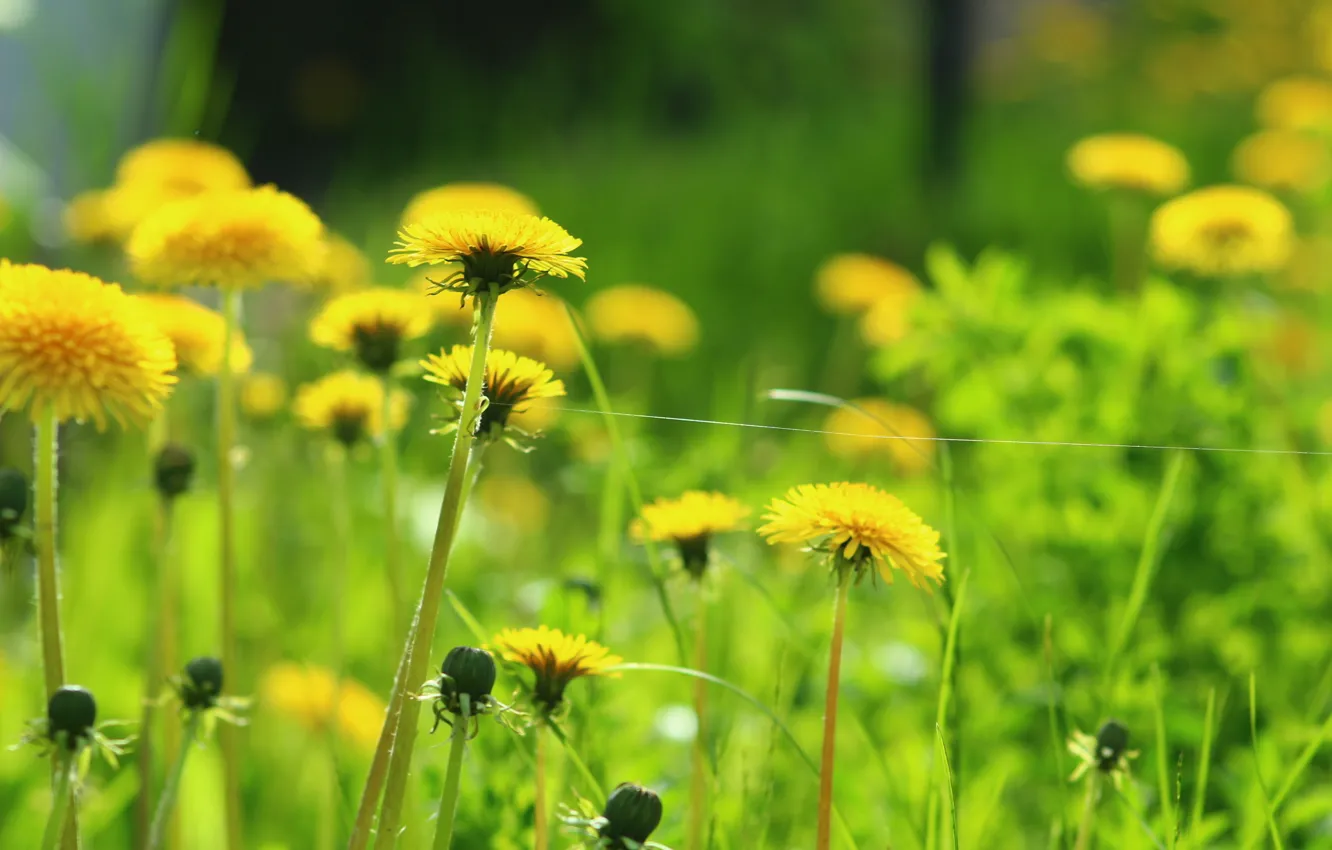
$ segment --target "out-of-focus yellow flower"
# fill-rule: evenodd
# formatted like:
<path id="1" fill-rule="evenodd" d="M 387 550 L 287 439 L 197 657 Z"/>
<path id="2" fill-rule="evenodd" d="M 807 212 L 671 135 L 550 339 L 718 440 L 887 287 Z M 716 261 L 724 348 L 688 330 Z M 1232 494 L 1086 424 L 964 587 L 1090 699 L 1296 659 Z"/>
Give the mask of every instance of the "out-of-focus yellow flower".
<path id="1" fill-rule="evenodd" d="M 829 450 L 839 456 L 852 459 L 861 459 L 878 455 L 890 457 L 896 469 L 907 476 L 930 470 L 934 458 L 936 433 L 928 417 L 916 409 L 875 398 L 862 398 L 852 402 L 859 410 L 848 407 L 835 408 L 828 416 L 823 425 Z"/>
<path id="2" fill-rule="evenodd" d="M 684 568 L 694 579 L 702 579 L 710 560 L 710 542 L 715 534 L 739 530 L 751 512 L 749 508 L 733 498 L 722 493 L 701 491 L 687 491 L 675 499 L 660 499 L 643 507 L 640 517 L 634 520 L 630 527 L 631 535 L 639 541 L 671 542 L 677 547 Z"/>
<path id="3" fill-rule="evenodd" d="M 144 294 L 133 297 L 144 307 L 155 324 L 174 344 L 179 369 L 201 375 L 215 375 L 221 370 L 224 350 L 225 322 L 220 314 L 186 297 L 166 294 Z M 252 353 L 238 328 L 232 343 L 232 373 L 245 373 L 253 362 Z"/>
<path id="4" fill-rule="evenodd" d="M 641 343 L 662 355 L 678 355 L 686 353 L 696 345 L 698 336 L 698 323 L 693 312 L 685 302 L 668 292 L 647 286 L 631 284 L 618 286 L 596 293 L 586 302 L 585 313 L 593 336 L 610 343 Z"/>
<path id="5" fill-rule="evenodd" d="M 859 322 L 859 330 L 862 338 L 868 345 L 876 347 L 885 347 L 901 341 L 910 331 L 910 314 L 913 307 L 919 300 L 923 292 L 919 289 L 904 289 L 898 292 L 881 298 L 864 313 Z"/>
<path id="6" fill-rule="evenodd" d="M 1075 0 L 1057 0 L 1025 7 L 1024 38 L 1035 57 L 1045 62 L 1065 67 L 1085 74 L 1097 70 L 1104 61 L 1109 40 L 1109 29 L 1104 15 Z"/>
<path id="7" fill-rule="evenodd" d="M 1265 88 L 1258 98 L 1256 112 L 1260 124 L 1271 129 L 1294 130 L 1316 130 L 1332 128 L 1332 82 L 1317 77 L 1301 76 L 1292 76 L 1275 81 Z"/>
<path id="8" fill-rule="evenodd" d="M 530 399 L 509 414 L 508 424 L 513 426 L 528 434 L 536 434 L 548 431 L 559 418 L 560 408 L 554 398 L 550 397 Z"/>
<path id="9" fill-rule="evenodd" d="M 783 498 L 772 501 L 764 518 L 767 522 L 758 531 L 771 543 L 805 543 L 836 558 L 838 567 L 849 563 L 858 577 L 875 569 L 889 583 L 893 583 L 893 570 L 902 571 L 914 586 L 928 590 L 927 579 L 941 584 L 944 577 L 941 562 L 945 556 L 938 546 L 939 534 L 894 496 L 868 484 L 839 482 L 831 484 L 804 485 L 792 488 Z"/>
<path id="10" fill-rule="evenodd" d="M 869 255 L 852 253 L 836 255 L 825 261 L 815 273 L 815 294 L 824 308 L 833 314 L 854 314 L 863 312 L 882 300 L 895 297 L 903 298 L 920 290 L 920 283 L 909 271 L 890 261 Z"/>
<path id="11" fill-rule="evenodd" d="M 325 258 L 323 225 L 304 202 L 269 185 L 250 190 L 213 193 L 167 204 L 138 225 L 130 236 L 126 249 L 136 276 L 148 283 L 163 286 L 196 284 L 239 289 L 257 287 L 269 282 L 307 281 L 317 275 Z"/>
<path id="12" fill-rule="evenodd" d="M 1160 195 L 1171 195 L 1183 188 L 1189 180 L 1189 167 L 1186 159 L 1177 148 L 1148 136 L 1136 134 L 1105 134 L 1083 138 L 1071 148 L 1067 157 L 1069 171 L 1078 183 L 1091 189 L 1122 189 Z"/>
<path id="13" fill-rule="evenodd" d="M 520 475 L 500 475 L 486 475 L 478 485 L 478 495 L 481 504 L 487 513 L 504 522 L 526 531 L 538 531 L 545 527 L 549 515 L 550 501 L 543 491 L 530 478 Z"/>
<path id="14" fill-rule="evenodd" d="M 110 190 L 91 190 L 75 196 L 65 207 L 62 213 L 62 220 L 65 231 L 73 241 L 83 243 L 115 240 L 122 237 L 126 228 L 114 216 Z"/>
<path id="15" fill-rule="evenodd" d="M 1236 177 L 1242 181 L 1272 190 L 1299 192 L 1315 191 L 1327 183 L 1332 162 L 1326 142 L 1314 136 L 1302 132 L 1278 130 L 1267 130 L 1249 136 L 1238 145 L 1234 153 L 1232 165 Z"/>
<path id="16" fill-rule="evenodd" d="M 1323 291 L 1332 277 L 1332 237 L 1315 235 L 1298 239 L 1288 265 L 1284 272 L 1277 281 L 1287 289 L 1300 291 L 1315 292 Z"/>
<path id="17" fill-rule="evenodd" d="M 275 415 L 286 406 L 287 384 L 279 375 L 263 372 L 257 372 L 244 377 L 240 387 L 240 405 L 245 414 L 253 419 L 266 419 Z"/>
<path id="18" fill-rule="evenodd" d="M 384 386 L 382 380 L 373 376 L 344 369 L 299 387 L 292 407 L 298 420 L 306 428 L 326 431 L 339 442 L 350 447 L 363 439 L 379 437 L 384 427 L 383 416 Z M 404 391 L 394 390 L 391 396 L 391 427 L 396 431 L 404 425 L 407 419 L 410 398 Z"/>
<path id="19" fill-rule="evenodd" d="M 1200 275 L 1221 276 L 1276 272 L 1285 266 L 1293 249 L 1294 241 L 1293 219 L 1286 207 L 1268 193 L 1252 187 L 1221 185 L 1197 190 L 1167 202 L 1154 211 L 1150 226 L 1150 240 L 1156 260 L 1164 267 L 1187 270 Z"/>
<path id="20" fill-rule="evenodd" d="M 115 181 L 117 186 L 156 187 L 165 197 L 182 198 L 211 192 L 245 189 L 251 186 L 250 177 L 240 160 L 228 150 L 210 143 L 192 139 L 163 138 L 148 142 L 126 153 L 118 164 Z"/>
<path id="21" fill-rule="evenodd" d="M 340 295 L 329 301 L 310 323 L 311 340 L 318 345 L 340 351 L 353 351 L 367 369 L 380 373 L 386 372 L 397 362 L 401 343 L 422 336 L 430 330 L 432 316 L 420 296 L 406 290 L 378 287 Z"/>
<path id="22" fill-rule="evenodd" d="M 508 294 L 497 303 L 491 344 L 546 362 L 556 370 L 567 370 L 580 363 L 580 356 L 574 332 L 560 298 L 531 289 L 518 289 Z M 427 274 L 414 279 L 414 288 L 428 295 L 428 301 L 440 323 L 461 328 L 470 328 L 474 313 L 473 306 L 449 292 L 429 295 L 437 290 Z"/>
<path id="23" fill-rule="evenodd" d="M 369 261 L 359 248 L 343 237 L 332 233 L 326 233 L 324 241 L 324 251 L 317 273 L 306 282 L 314 289 L 329 295 L 344 294 L 369 286 L 371 274 Z"/>
<path id="24" fill-rule="evenodd" d="M 332 728 L 347 745 L 364 752 L 371 752 L 377 743 L 387 708 L 382 700 L 357 680 L 346 678 L 339 679 L 332 671 L 322 667 L 283 662 L 270 666 L 263 676 L 260 703 L 298 722 L 313 734 L 320 735 Z"/>
<path id="25" fill-rule="evenodd" d="M 575 679 L 588 676 L 617 675 L 606 670 L 620 663 L 623 659 L 610 653 L 607 648 L 581 635 L 575 637 L 543 625 L 539 628 L 507 629 L 496 635 L 493 642 L 500 655 L 506 660 L 523 664 L 535 673 L 533 693 L 535 705 L 547 716 L 555 713 L 563 705 L 565 688 Z"/>
<path id="26" fill-rule="evenodd" d="M 500 436 L 507 426 L 515 425 L 510 416 L 536 400 L 560 397 L 566 394 L 564 385 L 545 364 L 506 350 L 492 348 L 487 353 L 484 384 L 488 405 L 482 413 L 477 432 L 478 436 Z M 430 355 L 419 363 L 425 371 L 424 379 L 447 388 L 460 397 L 464 393 L 472 361 L 473 348 L 469 346 L 454 346 L 449 350 Z"/>
<path id="27" fill-rule="evenodd" d="M 402 216 L 402 224 L 406 225 L 445 213 L 464 212 L 478 210 L 491 210 L 535 216 L 540 214 L 534 201 L 516 190 L 499 184 L 479 182 L 456 182 L 420 192 L 410 200 Z"/>
<path id="28" fill-rule="evenodd" d="M 160 330 L 143 307 L 118 286 L 82 273 L 34 265 L 16 265 L 0 258 L 0 409 L 16 410 L 27 406 L 34 421 L 51 411 L 58 421 L 92 419 L 99 429 L 104 428 L 108 414 L 119 423 L 144 424 L 154 417 L 176 382 L 176 359 L 171 340 Z"/>

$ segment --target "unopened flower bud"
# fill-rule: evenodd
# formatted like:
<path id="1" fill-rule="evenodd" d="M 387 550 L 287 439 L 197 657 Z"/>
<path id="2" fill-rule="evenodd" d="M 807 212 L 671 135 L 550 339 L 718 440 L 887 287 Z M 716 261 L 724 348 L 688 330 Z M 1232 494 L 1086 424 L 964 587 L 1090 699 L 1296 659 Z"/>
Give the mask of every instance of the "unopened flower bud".
<path id="1" fill-rule="evenodd" d="M 441 673 L 451 681 L 452 697 L 456 698 L 464 694 L 468 695 L 471 706 L 475 707 L 484 699 L 490 696 L 496 680 L 497 672 L 494 660 L 489 652 L 474 647 L 460 646 L 450 650 L 442 664 Z"/>
<path id="2" fill-rule="evenodd" d="M 188 491 L 192 481 L 195 468 L 195 460 L 193 452 L 187 447 L 173 443 L 167 443 L 157 454 L 154 465 L 155 483 L 158 491 L 165 500 L 173 499 Z"/>
<path id="3" fill-rule="evenodd" d="M 1108 720 L 1100 728 L 1096 736 L 1096 751 L 1097 763 L 1100 770 L 1107 771 L 1113 770 L 1129 747 L 1129 732 L 1125 726 L 1114 720 Z"/>
<path id="4" fill-rule="evenodd" d="M 89 691 L 79 686 L 68 685 L 61 687 L 53 694 L 48 703 L 48 734 L 53 741 L 61 742 L 63 735 L 63 743 L 72 750 L 91 737 L 97 714 L 95 699 Z"/>
<path id="5" fill-rule="evenodd" d="M 645 842 L 660 823 L 663 812 L 661 800 L 655 792 L 634 783 L 622 783 L 613 790 L 608 799 L 603 814 L 607 822 L 599 831 L 599 837 L 612 840 L 611 847 L 622 847 L 621 839 L 629 839 L 639 843 Z"/>
<path id="6" fill-rule="evenodd" d="M 193 659 L 186 664 L 180 687 L 180 697 L 186 709 L 197 710 L 206 709 L 214 707 L 222 691 L 224 680 L 222 662 L 215 657 L 202 656 Z"/>
<path id="7" fill-rule="evenodd" d="M 28 483 L 25 477 L 18 469 L 0 467 L 0 540 L 5 540 L 12 536 L 20 520 L 26 511 L 28 500 Z"/>

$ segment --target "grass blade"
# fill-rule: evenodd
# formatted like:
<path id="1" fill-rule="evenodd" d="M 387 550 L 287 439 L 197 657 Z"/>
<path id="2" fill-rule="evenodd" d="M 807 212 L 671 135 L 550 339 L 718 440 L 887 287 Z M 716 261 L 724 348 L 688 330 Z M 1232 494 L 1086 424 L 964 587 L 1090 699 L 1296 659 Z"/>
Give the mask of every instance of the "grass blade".
<path id="1" fill-rule="evenodd" d="M 954 789 L 953 775 L 950 764 L 943 727 L 936 723 L 936 738 L 941 752 L 948 792 L 949 808 L 953 850 L 960 850 L 956 800 Z"/>
<path id="2" fill-rule="evenodd" d="M 1158 780 L 1158 792 L 1160 796 L 1161 812 L 1167 847 L 1171 850 L 1175 849 L 1177 834 L 1177 813 L 1172 804 L 1167 740 L 1163 704 L 1164 695 L 1159 666 L 1153 669 L 1153 709 L 1156 741 Z"/>
<path id="3" fill-rule="evenodd" d="M 1268 791 L 1262 772 L 1258 748 L 1256 728 L 1256 676 L 1251 671 L 1249 683 L 1249 712 L 1251 739 L 1251 745 L 1255 767 L 1255 773 L 1261 794 L 1268 830 L 1274 846 L 1277 850 L 1283 850 L 1283 845 Z M 1251 841 L 1246 845 L 1252 847 L 1256 843 Z"/>
<path id="4" fill-rule="evenodd" d="M 1204 720 L 1204 734 L 1195 784 L 1194 795 L 1190 820 L 1190 839 L 1194 837 L 1195 833 L 1201 826 L 1205 811 L 1206 794 L 1209 778 L 1211 753 L 1216 731 L 1216 689 L 1211 687 L 1208 693 L 1208 697 Z"/>

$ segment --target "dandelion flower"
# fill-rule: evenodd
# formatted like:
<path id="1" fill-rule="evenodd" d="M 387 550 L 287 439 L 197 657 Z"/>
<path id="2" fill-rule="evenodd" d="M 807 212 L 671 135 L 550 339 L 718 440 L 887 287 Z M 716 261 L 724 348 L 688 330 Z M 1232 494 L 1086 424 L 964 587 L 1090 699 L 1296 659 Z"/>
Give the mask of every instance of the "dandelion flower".
<path id="1" fill-rule="evenodd" d="M 273 665 L 264 673 L 260 689 L 262 704 L 297 721 L 313 734 L 335 731 L 344 741 L 358 750 L 369 752 L 376 745 L 386 709 L 384 702 L 361 683 L 351 678 L 339 679 L 334 672 L 323 667 L 285 662 Z"/>
<path id="2" fill-rule="evenodd" d="M 859 323 L 859 330 L 862 338 L 868 345 L 876 347 L 886 347 L 899 342 L 906 337 L 910 329 L 911 311 L 923 293 L 919 288 L 903 290 L 880 298 L 862 316 Z"/>
<path id="3" fill-rule="evenodd" d="M 883 299 L 908 297 L 920 290 L 920 283 L 910 272 L 894 263 L 868 254 L 837 254 L 824 262 L 815 273 L 815 293 L 822 306 L 829 312 L 840 315 L 861 313 Z"/>
<path id="4" fill-rule="evenodd" d="M 383 430 L 383 383 L 380 378 L 344 369 L 299 387 L 292 407 L 299 422 L 308 429 L 324 430 L 345 446 L 353 446 L 361 440 L 379 436 Z M 407 420 L 409 398 L 405 392 L 396 389 L 391 396 L 391 425 L 396 432 Z"/>
<path id="5" fill-rule="evenodd" d="M 867 484 L 842 482 L 830 484 L 803 485 L 791 489 L 783 499 L 773 499 L 759 531 L 771 543 L 808 543 L 813 550 L 827 553 L 834 558 L 834 566 L 839 569 L 846 565 L 855 568 L 857 578 L 874 566 L 887 582 L 892 583 L 894 569 L 903 572 L 914 586 L 927 589 L 926 579 L 943 582 L 942 560 L 945 556 L 938 546 L 939 534 L 894 496 Z"/>
<path id="6" fill-rule="evenodd" d="M 687 352 L 695 346 L 698 336 L 698 323 L 693 312 L 685 302 L 665 291 L 642 285 L 623 285 L 601 291 L 589 298 L 585 310 L 592 334 L 601 340 L 613 343 L 642 343 L 655 352 L 665 355 L 679 355 Z"/>
<path id="7" fill-rule="evenodd" d="M 311 338 L 316 344 L 339 351 L 354 351 L 366 368 L 379 373 L 387 372 L 398 359 L 401 342 L 421 337 L 430 329 L 431 316 L 420 296 L 404 290 L 378 287 L 340 295 L 329 301 L 311 323 Z"/>
<path id="8" fill-rule="evenodd" d="M 488 210 L 536 216 L 539 212 L 535 202 L 518 191 L 499 184 L 476 182 L 457 182 L 430 189 L 419 193 L 410 200 L 402 216 L 402 224 L 407 225 L 443 214 L 481 210 Z"/>
<path id="9" fill-rule="evenodd" d="M 749 508 L 733 498 L 717 492 L 688 491 L 674 499 L 660 499 L 643 507 L 640 517 L 633 522 L 630 529 L 633 537 L 640 541 L 671 542 L 677 547 L 684 567 L 694 579 L 701 579 L 709 562 L 711 540 L 713 535 L 741 529 L 750 512 Z"/>
<path id="10" fill-rule="evenodd" d="M 486 475 L 477 485 L 477 496 L 488 515 L 497 521 L 527 531 L 538 531 L 545 526 L 550 510 L 550 500 L 538 485 L 525 475 Z"/>
<path id="11" fill-rule="evenodd" d="M 213 193 L 165 205 L 135 228 L 126 247 L 135 274 L 148 283 L 164 286 L 195 284 L 241 289 L 257 287 L 272 281 L 305 281 L 317 275 L 325 256 L 322 223 L 302 201 L 269 185 L 251 190 Z"/>
<path id="12" fill-rule="evenodd" d="M 240 388 L 240 405 L 245 414 L 253 419 L 266 419 L 272 417 L 285 406 L 287 397 L 287 384 L 279 375 L 263 372 L 249 374 L 242 382 Z"/>
<path id="13" fill-rule="evenodd" d="M 620 664 L 623 659 L 610 653 L 605 647 L 583 636 L 574 637 L 543 625 L 539 628 L 505 629 L 494 638 L 495 647 L 504 659 L 526 665 L 535 675 L 533 694 L 536 705 L 549 717 L 563 705 L 565 689 L 575 679 L 588 676 L 616 675 L 606 669 Z"/>
<path id="14" fill-rule="evenodd" d="M 1068 167 L 1076 182 L 1090 189 L 1123 189 L 1165 196 L 1176 194 L 1187 184 L 1189 177 L 1188 163 L 1181 152 L 1175 147 L 1148 136 L 1133 134 L 1104 134 L 1084 138 L 1070 149 L 1067 159 Z"/>
<path id="15" fill-rule="evenodd" d="M 1313 136 L 1294 131 L 1268 130 L 1251 135 L 1240 143 L 1233 156 L 1233 169 L 1237 178 L 1244 182 L 1275 191 L 1310 192 L 1319 189 L 1327 183 L 1331 159 L 1325 142 Z"/>
<path id="16" fill-rule="evenodd" d="M 215 375 L 222 367 L 224 348 L 225 322 L 220 314 L 184 297 L 165 294 L 147 294 L 134 297 L 145 309 L 158 328 L 170 338 L 174 346 L 179 367 L 199 375 Z M 233 341 L 231 363 L 233 372 L 242 373 L 248 370 L 252 362 L 252 353 L 238 330 Z"/>
<path id="17" fill-rule="evenodd" d="M 916 409 L 873 398 L 865 398 L 852 401 L 853 407 L 838 407 L 829 414 L 823 425 L 829 450 L 834 454 L 848 459 L 861 460 L 881 454 L 891 458 L 896 469 L 903 474 L 912 475 L 924 472 L 931 468 L 935 448 L 933 440 L 936 433 L 928 417 Z M 913 437 L 923 439 L 901 439 Z"/>
<path id="18" fill-rule="evenodd" d="M 457 264 L 435 284 L 439 290 L 473 293 L 493 283 L 500 293 L 545 276 L 585 278 L 586 266 L 585 258 L 568 256 L 583 243 L 550 219 L 517 213 L 487 210 L 443 213 L 425 220 L 407 224 L 400 228 L 398 246 L 391 251 L 387 262 L 414 266 L 443 263 Z"/>
<path id="19" fill-rule="evenodd" d="M 109 190 L 92 190 L 78 194 L 63 208 L 62 221 L 65 232 L 73 242 L 86 243 L 117 240 L 122 237 L 125 227 L 116 219 Z"/>
<path id="20" fill-rule="evenodd" d="M 310 279 L 296 283 L 306 283 L 313 289 L 332 295 L 342 294 L 361 289 L 369 285 L 371 278 L 370 262 L 359 248 L 340 235 L 327 233 L 324 239 L 323 254 L 318 270 Z"/>
<path id="21" fill-rule="evenodd" d="M 1294 246 L 1294 229 L 1292 217 L 1288 209 L 1268 193 L 1251 187 L 1223 185 L 1197 190 L 1165 203 L 1154 212 L 1150 226 L 1150 239 L 1156 259 L 1164 266 L 1212 276 L 1277 272 L 1286 264 Z"/>
<path id="22" fill-rule="evenodd" d="M 245 189 L 251 186 L 250 177 L 239 159 L 222 147 L 198 140 L 164 138 L 148 142 L 128 152 L 118 163 L 115 182 L 119 186 L 157 186 L 165 197 L 181 198 L 212 192 Z"/>
<path id="23" fill-rule="evenodd" d="M 108 414 L 119 423 L 150 421 L 172 389 L 176 359 L 170 339 L 160 331 L 140 305 L 118 287 L 82 273 L 33 265 L 15 265 L 0 259 L 0 409 L 20 409 L 27 405 L 34 421 L 50 411 L 58 421 L 92 419 L 101 430 Z"/>
<path id="24" fill-rule="evenodd" d="M 1332 82 L 1314 77 L 1294 76 L 1277 80 L 1266 87 L 1259 96 L 1256 107 L 1257 120 L 1263 127 L 1285 130 L 1316 130 L 1332 128 Z"/>
<path id="25" fill-rule="evenodd" d="M 553 372 L 543 363 L 502 349 L 492 349 L 487 353 L 484 388 L 488 403 L 481 415 L 477 436 L 499 436 L 510 423 L 510 415 L 535 400 L 565 396 L 565 387 L 562 381 L 554 378 Z M 459 396 L 465 389 L 471 363 L 473 349 L 469 346 L 453 346 L 450 350 L 431 355 L 419 362 L 425 371 L 425 380 L 450 388 Z"/>

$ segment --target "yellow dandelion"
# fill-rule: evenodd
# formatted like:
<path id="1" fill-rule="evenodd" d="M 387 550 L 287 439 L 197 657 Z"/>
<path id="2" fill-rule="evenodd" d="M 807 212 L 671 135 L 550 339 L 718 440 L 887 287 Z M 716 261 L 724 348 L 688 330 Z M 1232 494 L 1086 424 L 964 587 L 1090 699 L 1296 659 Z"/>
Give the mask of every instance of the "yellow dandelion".
<path id="1" fill-rule="evenodd" d="M 688 352 L 696 345 L 698 337 L 698 323 L 693 312 L 685 302 L 670 293 L 647 286 L 630 284 L 606 289 L 592 296 L 584 307 L 593 336 L 610 343 L 640 343 L 662 355 L 678 355 Z"/>
<path id="2" fill-rule="evenodd" d="M 535 202 L 518 191 L 499 184 L 479 182 L 456 182 L 420 192 L 410 200 L 402 216 L 402 224 L 406 225 L 444 214 L 480 210 L 488 210 L 536 216 L 539 212 Z"/>
<path id="3" fill-rule="evenodd" d="M 911 311 L 924 292 L 918 289 L 905 289 L 881 298 L 866 310 L 859 322 L 859 333 L 868 346 L 885 347 L 895 344 L 905 338 L 910 330 Z"/>
<path id="4" fill-rule="evenodd" d="M 1090 189 L 1121 189 L 1160 195 L 1173 195 L 1182 189 L 1189 181 L 1189 166 L 1184 156 L 1177 148 L 1149 136 L 1134 134 L 1102 134 L 1082 139 L 1071 148 L 1067 157 L 1068 168 L 1076 182 Z"/>
<path id="5" fill-rule="evenodd" d="M 297 418 L 306 429 L 326 431 L 339 442 L 349 447 L 366 438 L 378 437 L 383 432 L 383 383 L 378 377 L 344 369 L 299 387 L 292 407 Z M 394 390 L 391 397 L 391 424 L 394 430 L 400 429 L 407 419 L 409 398 L 404 391 Z"/>
<path id="6" fill-rule="evenodd" d="M 909 271 L 890 261 L 872 255 L 851 253 L 832 256 L 820 266 L 815 275 L 815 294 L 825 310 L 835 314 L 858 314 L 887 298 L 903 298 L 920 291 L 920 283 Z"/>
<path id="7" fill-rule="evenodd" d="M 566 394 L 564 385 L 544 363 L 501 349 L 492 349 L 487 353 L 484 386 L 484 391 L 488 402 L 478 427 L 478 436 L 498 436 L 512 423 L 510 417 L 513 412 L 524 409 L 533 400 L 560 397 Z M 471 365 L 473 348 L 469 346 L 453 346 L 450 350 L 431 355 L 419 362 L 425 371 L 425 380 L 450 388 L 460 396 L 465 389 Z"/>
<path id="8" fill-rule="evenodd" d="M 556 712 L 563 704 L 565 689 L 575 679 L 588 676 L 618 675 L 606 669 L 621 663 L 623 659 L 610 653 L 607 648 L 583 636 L 574 637 L 543 625 L 538 628 L 506 629 L 497 635 L 492 641 L 503 659 L 525 665 L 535 674 L 533 693 L 535 705 L 548 716 Z"/>
<path id="9" fill-rule="evenodd" d="M 92 419 L 100 430 L 105 427 L 107 414 L 123 425 L 127 420 L 141 425 L 152 419 L 175 384 L 176 359 L 170 339 L 160 331 L 141 306 L 117 286 L 78 272 L 51 269 L 38 265 L 16 265 L 0 259 L 0 409 L 16 410 L 27 406 L 34 421 L 50 413 L 59 421 Z"/>
<path id="10" fill-rule="evenodd" d="M 528 531 L 538 531 L 545 526 L 550 510 L 550 500 L 538 485 L 525 475 L 486 475 L 477 486 L 479 501 L 487 513 L 497 521 Z"/>
<path id="11" fill-rule="evenodd" d="M 1251 187 L 1222 185 L 1197 190 L 1167 202 L 1154 211 L 1150 226 L 1150 240 L 1156 260 L 1165 267 L 1187 270 L 1200 275 L 1218 276 L 1276 272 L 1285 266 L 1294 247 L 1294 224 L 1289 210 L 1267 192 Z"/>
<path id="12" fill-rule="evenodd" d="M 470 293 L 492 284 L 501 292 L 545 276 L 564 278 L 586 276 L 585 258 L 568 256 L 583 243 L 550 219 L 517 213 L 488 210 L 444 213 L 422 221 L 406 224 L 400 229 L 397 247 L 391 250 L 388 262 L 413 266 L 443 263 L 459 264 L 449 269 L 436 283 L 439 289 Z"/>
<path id="13" fill-rule="evenodd" d="M 717 492 L 688 491 L 674 499 L 660 499 L 643 507 L 640 517 L 633 522 L 630 529 L 632 536 L 639 541 L 671 542 L 677 547 L 684 567 L 694 579 L 702 579 L 709 561 L 712 535 L 738 530 L 744 526 L 744 521 L 750 514 L 749 508 L 733 498 Z"/>
<path id="14" fill-rule="evenodd" d="M 271 666 L 264 674 L 260 688 L 261 704 L 298 722 L 314 735 L 334 730 L 342 740 L 357 750 L 368 752 L 374 750 L 386 711 L 386 703 L 360 682 L 349 678 L 339 679 L 332 671 L 322 667 L 283 662 Z"/>
<path id="15" fill-rule="evenodd" d="M 560 406 L 554 397 L 534 398 L 524 403 L 520 408 L 510 411 L 507 424 L 526 434 L 536 434 L 545 432 L 554 426 L 560 415 Z"/>
<path id="16" fill-rule="evenodd" d="M 519 289 L 510 293 L 496 305 L 491 345 L 541 360 L 557 370 L 567 370 L 577 365 L 581 359 L 574 331 L 566 315 L 562 300 L 532 289 Z M 470 328 L 474 312 L 471 305 L 458 298 L 443 294 L 428 299 L 438 321 L 443 324 L 463 328 Z M 415 281 L 414 288 L 428 294 L 435 291 L 435 286 L 423 275 Z"/>
<path id="17" fill-rule="evenodd" d="M 66 234 L 75 242 L 86 243 L 117 240 L 122 237 L 125 227 L 115 218 L 110 190 L 93 190 L 77 194 L 62 210 L 62 222 Z"/>
<path id="18" fill-rule="evenodd" d="M 945 555 L 938 546 L 939 534 L 894 496 L 866 483 L 841 483 L 794 486 L 783 498 L 772 501 L 764 518 L 767 522 L 758 531 L 772 543 L 809 543 L 813 549 L 833 556 L 835 568 L 852 567 L 858 578 L 873 567 L 890 584 L 893 580 L 892 569 L 901 570 L 914 586 L 929 590 L 926 579 L 942 583 L 944 576 L 941 562 Z"/>
<path id="19" fill-rule="evenodd" d="M 126 248 L 134 273 L 147 283 L 164 286 L 197 284 L 239 289 L 257 287 L 269 282 L 305 281 L 317 275 L 325 256 L 322 223 L 302 201 L 269 185 L 251 190 L 214 193 L 168 204 L 144 220 L 131 234 Z"/>
<path id="20" fill-rule="evenodd" d="M 914 475 L 928 471 L 932 466 L 935 450 L 933 439 L 937 435 L 928 417 L 916 409 L 874 398 L 852 400 L 853 407 L 840 407 L 833 410 L 825 420 L 823 427 L 828 448 L 834 455 L 859 461 L 879 454 L 891 457 L 894 467 L 903 475 Z"/>
<path id="21" fill-rule="evenodd" d="M 1332 128 L 1332 82 L 1317 77 L 1293 76 L 1277 80 L 1268 85 L 1259 96 L 1256 107 L 1256 113 L 1259 123 L 1266 128 L 1286 130 L 1318 130 Z"/>
<path id="22" fill-rule="evenodd" d="M 200 375 L 216 375 L 220 370 L 223 363 L 225 323 L 222 315 L 188 298 L 165 294 L 143 294 L 134 297 L 145 309 L 158 328 L 170 338 L 175 348 L 179 368 Z M 252 362 L 252 352 L 238 330 L 233 340 L 231 361 L 233 372 L 242 373 L 248 370 Z"/>
<path id="23" fill-rule="evenodd" d="M 1244 182 L 1277 191 L 1307 192 L 1314 191 L 1326 185 L 1332 163 L 1326 143 L 1318 138 L 1304 133 L 1278 130 L 1269 130 L 1254 134 L 1243 140 L 1233 154 L 1233 169 L 1237 178 Z"/>
<path id="24" fill-rule="evenodd" d="M 118 164 L 115 183 L 120 186 L 159 186 L 163 194 L 179 198 L 217 191 L 225 191 L 250 188 L 250 178 L 242 163 L 229 151 L 219 146 L 198 140 L 165 138 L 147 142 L 124 155 Z"/>
<path id="25" fill-rule="evenodd" d="M 263 372 L 258 372 L 247 375 L 240 385 L 240 405 L 245 414 L 253 419 L 267 419 L 277 414 L 286 404 L 288 390 L 286 382 L 279 375 Z"/>
<path id="26" fill-rule="evenodd" d="M 337 295 L 361 289 L 369 285 L 371 280 L 370 264 L 363 252 L 348 240 L 338 234 L 326 233 L 324 240 L 324 248 L 318 271 L 308 280 L 295 282 L 308 284 L 312 288 L 331 295 Z"/>
<path id="27" fill-rule="evenodd" d="M 312 321 L 310 327 L 311 339 L 318 345 L 340 351 L 354 351 L 366 368 L 381 373 L 388 371 L 398 359 L 400 344 L 405 341 L 421 337 L 431 329 L 431 315 L 421 297 L 405 290 L 377 287 L 340 295 L 329 301 Z"/>

